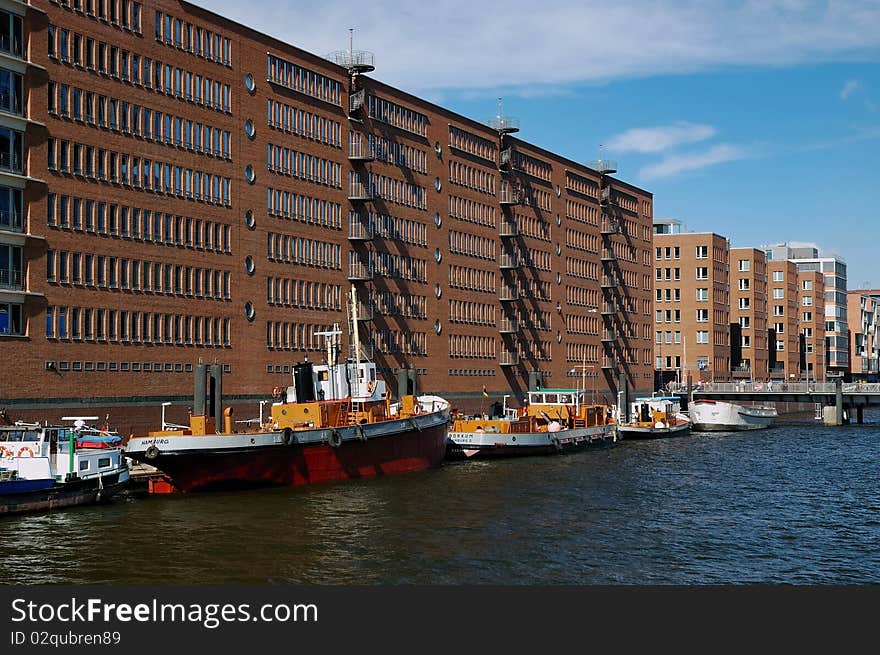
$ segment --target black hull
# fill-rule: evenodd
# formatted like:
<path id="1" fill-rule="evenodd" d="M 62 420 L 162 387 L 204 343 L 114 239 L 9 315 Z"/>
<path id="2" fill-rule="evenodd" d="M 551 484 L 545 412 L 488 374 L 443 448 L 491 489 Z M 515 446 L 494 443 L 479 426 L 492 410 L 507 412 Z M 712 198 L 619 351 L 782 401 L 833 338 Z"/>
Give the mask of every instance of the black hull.
<path id="1" fill-rule="evenodd" d="M 446 457 L 447 461 L 458 461 L 478 459 L 489 459 L 536 456 L 556 455 L 591 450 L 609 449 L 615 446 L 615 439 L 607 438 L 608 439 L 587 440 L 574 443 L 565 443 L 558 446 L 552 444 L 539 446 L 491 445 L 470 446 L 465 448 L 450 441 L 447 446 Z M 471 451 L 473 454 L 468 454 L 464 451 Z"/>
<path id="2" fill-rule="evenodd" d="M 101 483 L 98 479 L 82 480 L 59 484 L 48 489 L 0 496 L 0 516 L 52 510 L 81 505 L 92 504 L 109 500 L 117 493 L 126 487 L 128 479 L 120 482 L 118 474 L 103 477 Z"/>

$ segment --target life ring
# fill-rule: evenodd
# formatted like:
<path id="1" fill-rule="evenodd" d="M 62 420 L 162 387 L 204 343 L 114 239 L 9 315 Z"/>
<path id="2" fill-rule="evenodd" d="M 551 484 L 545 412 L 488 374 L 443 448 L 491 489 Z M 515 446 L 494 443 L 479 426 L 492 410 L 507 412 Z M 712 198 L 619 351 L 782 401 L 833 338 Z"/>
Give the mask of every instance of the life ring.
<path id="1" fill-rule="evenodd" d="M 420 404 L 419 402 L 415 402 L 413 408 L 413 414 L 417 415 L 422 413 L 422 409 Z"/>
<path id="2" fill-rule="evenodd" d="M 28 457 L 34 457 L 34 453 L 33 449 L 27 446 L 24 446 L 18 450 L 17 457 L 22 457 L 22 454 L 26 452 Z"/>
<path id="3" fill-rule="evenodd" d="M 371 380 L 369 380 L 366 384 L 366 388 L 368 393 L 371 394 L 373 393 L 376 387 L 376 385 L 375 381 Z"/>
<path id="4" fill-rule="evenodd" d="M 154 445 L 150 445 L 145 451 L 145 455 L 147 459 L 155 459 L 159 454 L 159 449 Z"/>
<path id="5" fill-rule="evenodd" d="M 9 450 L 2 446 L 0 446 L 0 458 L 7 457 L 12 457 L 13 455 L 13 451 Z"/>

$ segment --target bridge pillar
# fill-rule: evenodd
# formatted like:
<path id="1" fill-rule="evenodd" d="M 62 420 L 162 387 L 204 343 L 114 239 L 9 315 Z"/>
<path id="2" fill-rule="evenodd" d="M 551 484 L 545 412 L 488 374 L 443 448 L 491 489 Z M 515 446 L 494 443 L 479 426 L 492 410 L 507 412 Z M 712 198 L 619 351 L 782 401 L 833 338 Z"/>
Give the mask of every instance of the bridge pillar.
<path id="1" fill-rule="evenodd" d="M 844 424 L 843 400 L 842 387 L 842 381 L 838 378 L 835 382 L 835 406 L 836 410 L 835 413 L 836 425 L 840 426 Z"/>

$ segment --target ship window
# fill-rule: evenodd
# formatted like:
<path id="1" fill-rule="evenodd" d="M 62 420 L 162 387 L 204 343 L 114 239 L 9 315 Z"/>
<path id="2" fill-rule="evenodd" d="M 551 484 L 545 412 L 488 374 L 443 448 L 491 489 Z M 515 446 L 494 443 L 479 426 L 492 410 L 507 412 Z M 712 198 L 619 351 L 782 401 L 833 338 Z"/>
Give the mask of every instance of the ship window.
<path id="1" fill-rule="evenodd" d="M 87 460 L 81 460 L 79 463 L 79 469 L 80 471 L 87 470 L 89 467 L 89 461 Z"/>
<path id="2" fill-rule="evenodd" d="M 111 459 L 108 457 L 103 457 L 98 460 L 98 467 L 101 468 L 109 467 L 111 464 Z"/>

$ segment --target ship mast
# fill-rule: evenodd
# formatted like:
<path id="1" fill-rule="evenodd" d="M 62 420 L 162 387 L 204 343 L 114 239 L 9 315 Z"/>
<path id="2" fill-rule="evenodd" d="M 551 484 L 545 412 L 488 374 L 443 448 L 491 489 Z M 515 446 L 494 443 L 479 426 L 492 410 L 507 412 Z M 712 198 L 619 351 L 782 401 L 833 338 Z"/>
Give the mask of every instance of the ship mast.
<path id="1" fill-rule="evenodd" d="M 357 291 L 355 286 L 351 285 L 350 297 L 351 301 L 350 333 L 352 338 L 351 344 L 354 351 L 355 367 L 355 382 L 357 395 L 360 395 L 359 367 L 360 363 L 360 348 L 358 324 L 357 305 Z"/>

